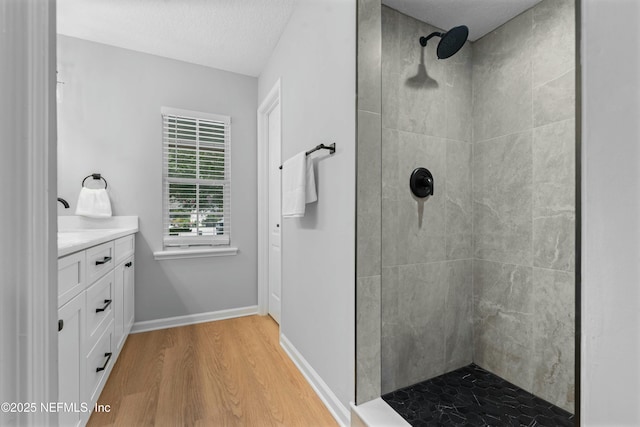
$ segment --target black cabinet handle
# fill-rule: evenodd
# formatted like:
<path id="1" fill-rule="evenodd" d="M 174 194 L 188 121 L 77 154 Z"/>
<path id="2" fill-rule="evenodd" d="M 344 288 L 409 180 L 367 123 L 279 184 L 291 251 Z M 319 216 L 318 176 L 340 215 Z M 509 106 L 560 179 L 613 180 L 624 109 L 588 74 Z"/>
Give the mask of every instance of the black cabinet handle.
<path id="1" fill-rule="evenodd" d="M 96 313 L 100 312 L 104 312 L 112 302 L 112 300 L 110 299 L 105 299 L 104 301 L 105 305 L 101 308 L 96 308 Z"/>
<path id="2" fill-rule="evenodd" d="M 110 261 L 111 261 L 112 257 L 106 256 L 101 260 L 96 260 L 95 263 L 97 265 L 101 265 L 106 263 Z"/>
<path id="3" fill-rule="evenodd" d="M 64 326 L 64 321 L 63 319 L 59 319 L 58 322 L 58 332 L 62 330 Z"/>
<path id="4" fill-rule="evenodd" d="M 131 262 L 127 262 L 125 265 L 125 267 L 131 267 L 133 263 Z"/>
<path id="5" fill-rule="evenodd" d="M 101 367 L 96 368 L 96 372 L 99 372 L 105 370 L 107 365 L 109 362 L 111 358 L 112 354 L 111 352 L 109 352 L 104 354 L 104 356 L 107 358 L 103 366 Z"/>

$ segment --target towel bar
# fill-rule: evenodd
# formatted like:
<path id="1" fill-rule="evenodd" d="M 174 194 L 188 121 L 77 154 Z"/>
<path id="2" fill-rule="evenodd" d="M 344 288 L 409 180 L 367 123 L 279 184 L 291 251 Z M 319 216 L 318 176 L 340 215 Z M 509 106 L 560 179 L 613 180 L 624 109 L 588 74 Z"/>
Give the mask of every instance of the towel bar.
<path id="1" fill-rule="evenodd" d="M 326 149 L 330 151 L 330 154 L 334 154 L 336 150 L 336 145 L 337 144 L 333 143 L 329 145 L 320 144 L 305 153 L 306 155 L 307 156 L 314 152 L 322 149 Z M 280 165 L 278 169 L 282 169 L 282 165 Z"/>

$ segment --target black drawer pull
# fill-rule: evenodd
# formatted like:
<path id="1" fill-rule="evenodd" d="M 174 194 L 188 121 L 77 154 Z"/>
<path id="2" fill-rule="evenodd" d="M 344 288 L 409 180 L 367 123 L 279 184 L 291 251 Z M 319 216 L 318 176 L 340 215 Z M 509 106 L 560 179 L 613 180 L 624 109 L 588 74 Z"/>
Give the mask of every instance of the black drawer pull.
<path id="1" fill-rule="evenodd" d="M 95 261 L 95 265 L 100 265 L 108 263 L 110 260 L 111 262 L 112 257 L 106 256 L 101 260 L 97 260 Z"/>
<path id="2" fill-rule="evenodd" d="M 103 355 L 107 358 L 103 366 L 101 367 L 96 368 L 96 372 L 99 372 L 105 370 L 107 365 L 109 362 L 112 356 L 112 353 L 110 352 L 106 353 Z"/>
<path id="3" fill-rule="evenodd" d="M 125 265 L 125 267 L 131 267 L 133 263 L 131 262 L 127 262 Z"/>
<path id="4" fill-rule="evenodd" d="M 105 305 L 101 308 L 96 308 L 96 313 L 100 312 L 104 312 L 112 302 L 112 300 L 110 299 L 105 299 L 104 301 Z"/>
<path id="5" fill-rule="evenodd" d="M 64 321 L 63 319 L 59 319 L 58 322 L 58 332 L 62 330 L 64 326 Z"/>

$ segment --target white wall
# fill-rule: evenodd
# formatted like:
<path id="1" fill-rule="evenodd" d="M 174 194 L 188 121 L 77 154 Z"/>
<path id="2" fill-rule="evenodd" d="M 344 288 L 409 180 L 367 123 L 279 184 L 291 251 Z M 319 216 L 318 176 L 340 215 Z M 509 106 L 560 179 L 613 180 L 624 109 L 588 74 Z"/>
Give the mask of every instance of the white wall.
<path id="1" fill-rule="evenodd" d="M 308 205 L 303 219 L 284 219 L 283 224 L 283 271 L 281 332 L 303 356 L 345 407 L 354 399 L 355 233 L 355 45 L 356 29 L 355 0 L 300 0 L 267 66 L 259 78 L 259 101 L 264 98 L 277 80 L 281 77 L 282 109 L 282 158 L 286 159 L 298 152 L 307 150 L 320 143 L 336 142 L 337 150 L 333 156 L 325 158 L 326 153 L 316 153 L 318 203 Z"/>
<path id="2" fill-rule="evenodd" d="M 583 131 L 582 176 L 582 275 L 582 414 L 583 426 L 640 426 L 640 287 L 640 28 L 640 3 L 635 0 L 582 0 Z"/>
<path id="3" fill-rule="evenodd" d="M 60 196 L 70 201 L 71 209 L 59 213 L 73 213 L 82 179 L 93 172 L 102 173 L 108 181 L 114 215 L 139 215 L 140 230 L 136 240 L 136 322 L 257 305 L 257 207 L 255 186 L 257 82 L 255 78 L 64 36 L 58 36 L 58 79 L 64 82 L 59 112 L 58 187 Z M 162 106 L 200 111 L 231 116 L 232 184 L 231 200 L 232 222 L 232 245 L 239 248 L 238 256 L 181 260 L 155 261 L 151 253 L 162 249 L 162 174 L 161 121 L 160 110 Z"/>

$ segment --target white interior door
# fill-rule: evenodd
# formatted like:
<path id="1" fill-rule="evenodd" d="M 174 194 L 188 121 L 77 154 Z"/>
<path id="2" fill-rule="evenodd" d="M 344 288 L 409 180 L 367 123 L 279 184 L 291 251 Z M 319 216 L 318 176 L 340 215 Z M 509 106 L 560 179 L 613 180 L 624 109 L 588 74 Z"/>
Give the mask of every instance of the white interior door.
<path id="1" fill-rule="evenodd" d="M 281 129 L 280 122 L 281 113 L 279 101 L 269 114 L 268 121 L 269 173 L 269 253 L 268 269 L 269 273 L 268 286 L 269 290 L 268 311 L 273 319 L 280 324 L 281 302 L 281 278 L 282 274 L 281 233 L 281 172 L 279 168 L 281 164 Z"/>

